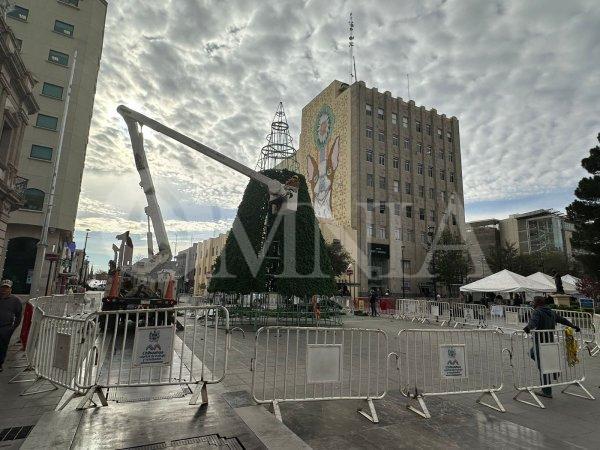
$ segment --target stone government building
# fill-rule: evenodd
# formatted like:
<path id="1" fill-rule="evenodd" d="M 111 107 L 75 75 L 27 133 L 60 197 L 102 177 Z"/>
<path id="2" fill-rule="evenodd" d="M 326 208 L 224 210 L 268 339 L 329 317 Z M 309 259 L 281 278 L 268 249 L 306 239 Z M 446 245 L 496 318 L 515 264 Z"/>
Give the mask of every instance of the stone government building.
<path id="1" fill-rule="evenodd" d="M 324 235 L 328 241 L 338 238 L 354 259 L 355 282 L 359 284 L 358 293 L 366 293 L 370 287 L 381 287 L 397 294 L 403 292 L 407 295 L 431 295 L 431 279 L 427 271 L 427 252 L 428 232 L 438 233 L 445 228 L 464 236 L 464 204 L 458 119 L 437 112 L 393 96 L 388 90 L 382 93 L 375 88 L 369 88 L 361 81 L 349 85 L 335 80 L 302 109 L 302 124 L 299 149 L 297 155 L 301 173 L 306 177 L 314 207 Z"/>

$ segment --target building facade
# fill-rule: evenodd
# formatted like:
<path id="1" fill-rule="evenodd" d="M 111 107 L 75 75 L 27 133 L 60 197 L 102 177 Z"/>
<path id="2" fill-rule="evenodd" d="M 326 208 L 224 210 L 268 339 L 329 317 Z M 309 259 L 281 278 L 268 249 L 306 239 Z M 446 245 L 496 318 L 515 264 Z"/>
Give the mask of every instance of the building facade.
<path id="1" fill-rule="evenodd" d="M 0 257 L 0 264 L 15 282 L 16 292 L 29 293 L 28 281 L 33 270 L 38 242 L 40 238 L 51 182 L 70 71 L 77 53 L 72 89 L 50 225 L 47 253 L 58 256 L 59 261 L 52 266 L 55 273 L 48 274 L 49 263 L 44 264 L 42 280 L 53 279 L 57 273 L 67 269 L 65 245 L 71 241 L 75 223 L 99 67 L 102 51 L 107 4 L 106 0 L 15 0 L 6 18 L 19 41 L 22 59 L 38 81 L 35 90 L 35 97 L 41 109 L 25 129 L 19 155 L 19 175 L 28 180 L 24 206 L 10 215 L 7 231 L 7 249 Z"/>
<path id="2" fill-rule="evenodd" d="M 194 296 L 200 296 L 205 294 L 208 285 L 212 276 L 213 267 L 217 257 L 220 255 L 225 246 L 228 234 L 229 233 L 223 233 L 216 237 L 204 240 L 196 244 L 195 274 L 194 281 Z"/>
<path id="3" fill-rule="evenodd" d="M 175 275 L 177 291 L 182 293 L 193 292 L 196 267 L 197 242 L 190 247 L 181 251 L 175 256 L 176 262 L 176 270 Z"/>
<path id="4" fill-rule="evenodd" d="M 19 154 L 25 130 L 30 121 L 29 116 L 38 112 L 39 106 L 33 94 L 35 79 L 24 63 L 19 50 L 20 44 L 1 13 L 0 15 L 0 119 L 2 126 L 0 133 L 0 255 L 5 248 L 7 227 L 10 213 L 26 205 L 24 195 L 28 180 L 18 176 Z"/>
<path id="5" fill-rule="evenodd" d="M 461 234 L 464 228 L 463 190 L 458 119 L 437 112 L 393 96 L 389 91 L 380 92 L 375 88 L 369 88 L 361 81 L 349 85 L 335 80 L 303 108 L 299 151 L 297 157 L 301 171 L 306 177 L 315 212 L 326 240 L 338 239 L 355 260 L 353 280 L 363 295 L 373 286 L 408 295 L 430 295 L 432 284 L 428 269 L 428 244 L 446 228 Z"/>

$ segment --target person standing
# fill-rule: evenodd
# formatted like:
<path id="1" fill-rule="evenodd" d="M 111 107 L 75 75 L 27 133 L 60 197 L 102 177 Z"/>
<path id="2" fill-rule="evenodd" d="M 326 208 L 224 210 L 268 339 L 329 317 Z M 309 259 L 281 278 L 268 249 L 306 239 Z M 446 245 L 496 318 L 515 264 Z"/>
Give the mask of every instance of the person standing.
<path id="1" fill-rule="evenodd" d="M 544 331 L 549 332 L 536 333 L 530 353 L 531 359 L 535 361 L 537 366 L 540 371 L 540 380 L 542 385 L 547 385 L 551 384 L 551 376 L 554 374 L 542 374 L 540 363 L 540 344 L 554 342 L 554 334 L 552 331 L 556 329 L 557 323 L 573 328 L 577 332 L 581 331 L 579 327 L 575 325 L 552 309 L 545 303 L 544 297 L 536 296 L 533 300 L 533 304 L 534 310 L 527 324 L 524 328 L 524 332 L 528 334 L 533 330 Z M 549 385 L 541 389 L 541 392 L 536 392 L 537 395 L 548 398 L 552 398 L 552 389 Z"/>
<path id="2" fill-rule="evenodd" d="M 376 290 L 372 288 L 370 295 L 370 299 L 371 313 L 372 317 L 378 316 L 377 315 L 377 307 L 378 295 Z"/>
<path id="3" fill-rule="evenodd" d="M 21 321 L 22 309 L 22 304 L 18 297 L 12 295 L 12 280 L 3 280 L 0 284 L 0 371 L 3 370 L 3 364 L 5 360 L 12 334 L 19 325 Z"/>

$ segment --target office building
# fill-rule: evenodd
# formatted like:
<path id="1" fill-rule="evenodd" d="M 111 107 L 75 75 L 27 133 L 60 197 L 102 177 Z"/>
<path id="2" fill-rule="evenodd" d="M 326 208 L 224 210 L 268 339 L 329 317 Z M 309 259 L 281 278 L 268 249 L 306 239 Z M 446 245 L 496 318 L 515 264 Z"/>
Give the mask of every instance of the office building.
<path id="1" fill-rule="evenodd" d="M 363 295 L 369 288 L 376 287 L 407 295 L 426 295 L 431 293 L 432 284 L 428 269 L 427 248 L 431 239 L 447 228 L 456 233 L 461 233 L 464 225 L 463 195 L 459 127 L 458 119 L 393 96 L 389 91 L 379 92 L 377 88 L 369 88 L 361 81 L 349 85 L 335 80 L 303 108 L 299 150 L 297 156 L 301 171 L 306 177 L 313 205 L 326 240 L 338 239 L 355 260 L 353 278 Z"/>
<path id="2" fill-rule="evenodd" d="M 194 296 L 200 296 L 206 294 L 206 289 L 212 276 L 213 267 L 217 257 L 220 255 L 226 243 L 228 233 L 223 233 L 216 237 L 207 239 L 200 242 L 196 245 L 195 276 L 194 279 Z"/>
<path id="3" fill-rule="evenodd" d="M 42 280 L 53 280 L 58 273 L 68 270 L 70 254 L 65 245 L 72 241 L 77 210 L 99 67 L 102 51 L 107 4 L 106 0 L 14 0 L 6 19 L 18 40 L 23 60 L 38 82 L 34 90 L 40 110 L 25 129 L 19 155 L 19 175 L 27 180 L 24 206 L 10 215 L 6 235 L 6 250 L 0 257 L 0 264 L 10 268 L 10 274 L 15 284 L 15 292 L 27 294 L 33 269 L 48 199 L 70 73 L 77 51 L 77 57 L 57 181 L 50 227 L 47 253 L 57 260 L 48 276 L 49 263 L 44 264 Z"/>

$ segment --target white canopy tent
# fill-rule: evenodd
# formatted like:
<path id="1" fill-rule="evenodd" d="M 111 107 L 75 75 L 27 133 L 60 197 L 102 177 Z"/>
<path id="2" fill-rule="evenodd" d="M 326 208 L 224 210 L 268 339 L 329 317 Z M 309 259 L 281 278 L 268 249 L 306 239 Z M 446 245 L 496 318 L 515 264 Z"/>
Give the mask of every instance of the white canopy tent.
<path id="1" fill-rule="evenodd" d="M 551 276 L 541 272 L 537 272 L 525 278 L 527 278 L 543 284 L 552 289 L 552 292 L 556 291 L 555 279 Z M 563 283 L 563 288 L 566 294 L 573 294 L 577 292 L 577 289 L 575 285 L 566 281 L 563 276 L 561 279 Z"/>
<path id="2" fill-rule="evenodd" d="M 555 292 L 554 286 L 550 287 L 546 285 L 507 270 L 503 270 L 484 278 L 460 287 L 460 292 L 494 292 L 499 293 L 522 292 Z"/>
<path id="3" fill-rule="evenodd" d="M 569 274 L 562 276 L 561 279 L 563 283 L 568 283 L 574 286 L 576 286 L 580 279 Z"/>

